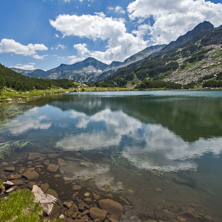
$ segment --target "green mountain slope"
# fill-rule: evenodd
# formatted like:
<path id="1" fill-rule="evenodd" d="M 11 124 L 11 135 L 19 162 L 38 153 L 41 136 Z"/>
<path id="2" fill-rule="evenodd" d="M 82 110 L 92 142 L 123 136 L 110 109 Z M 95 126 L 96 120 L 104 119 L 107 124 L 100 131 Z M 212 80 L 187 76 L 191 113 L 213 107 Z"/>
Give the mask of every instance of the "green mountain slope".
<path id="1" fill-rule="evenodd" d="M 0 90 L 4 87 L 6 87 L 14 89 L 20 91 L 27 91 L 35 89 L 41 89 L 39 90 L 47 89 L 51 87 L 60 87 L 64 88 L 75 87 L 74 82 L 66 79 L 58 80 L 50 80 L 34 78 L 27 77 L 12 70 L 0 64 Z"/>

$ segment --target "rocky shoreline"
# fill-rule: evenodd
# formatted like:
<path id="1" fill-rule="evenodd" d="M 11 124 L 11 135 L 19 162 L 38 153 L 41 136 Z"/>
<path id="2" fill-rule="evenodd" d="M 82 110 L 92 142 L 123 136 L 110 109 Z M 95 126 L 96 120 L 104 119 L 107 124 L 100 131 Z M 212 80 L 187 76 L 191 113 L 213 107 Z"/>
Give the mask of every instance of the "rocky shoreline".
<path id="1" fill-rule="evenodd" d="M 36 199 L 41 205 L 44 211 L 44 217 L 52 219 L 55 218 L 59 218 L 64 221 L 89 222 L 93 221 L 98 222 L 116 222 L 120 221 L 125 222 L 183 222 L 213 222 L 214 220 L 210 217 L 198 214 L 193 208 L 183 210 L 176 215 L 166 209 L 158 214 L 154 213 L 155 216 L 151 216 L 150 218 L 142 219 L 135 213 L 132 205 L 125 195 L 123 197 L 121 192 L 115 192 L 109 183 L 104 182 L 98 187 L 91 186 L 93 178 L 89 176 L 67 180 L 64 175 L 63 168 L 69 165 L 70 161 L 74 162 L 86 169 L 92 168 L 90 161 L 79 153 L 77 151 L 74 155 L 65 157 L 60 155 L 60 153 L 45 153 L 29 152 L 8 160 L 0 161 L 0 180 L 2 180 L 6 186 L 5 192 L 2 197 L 6 196 L 11 192 L 18 189 L 27 189 L 32 190 Z M 134 192 L 132 189 L 128 192 Z"/>
<path id="2" fill-rule="evenodd" d="M 55 198 L 52 210 L 49 212 L 42 206 L 46 217 L 53 218 L 60 218 L 66 221 L 70 222 L 74 221 L 78 222 L 97 221 L 116 222 L 125 219 L 121 218 L 124 208 L 124 202 L 130 204 L 122 197 L 122 203 L 113 200 L 113 195 L 111 192 L 107 192 L 109 188 L 105 188 L 104 192 L 100 193 L 91 191 L 89 187 L 85 187 L 84 184 L 78 183 L 72 183 L 64 181 L 59 171 L 59 167 L 67 164 L 64 159 L 58 158 L 58 154 L 50 154 L 46 155 L 38 153 L 29 153 L 27 158 L 9 163 L 3 160 L 0 165 L 0 178 L 4 183 L 6 187 L 4 196 L 5 195 L 18 189 L 30 189 L 35 194 L 34 189 L 39 189 L 46 195 L 42 202 L 47 202 L 46 196 L 49 195 Z M 142 221 L 136 217 L 132 221 L 138 222 Z M 70 189 L 69 194 L 65 194 L 67 191 L 62 189 Z M 60 193 L 56 190 L 63 190 Z M 85 165 L 83 161 L 81 165 Z M 59 185 L 60 189 L 56 189 Z M 61 187 L 62 183 L 64 187 Z M 72 193 L 72 196 L 68 195 Z"/>

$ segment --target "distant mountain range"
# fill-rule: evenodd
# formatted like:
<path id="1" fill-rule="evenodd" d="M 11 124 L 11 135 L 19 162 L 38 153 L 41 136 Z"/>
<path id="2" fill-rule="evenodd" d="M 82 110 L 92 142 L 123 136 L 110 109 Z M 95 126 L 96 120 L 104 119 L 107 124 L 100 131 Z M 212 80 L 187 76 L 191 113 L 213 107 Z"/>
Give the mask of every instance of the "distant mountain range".
<path id="1" fill-rule="evenodd" d="M 121 86 L 134 86 L 146 80 L 160 80 L 176 82 L 184 85 L 192 83 L 197 84 L 209 79 L 213 81 L 222 70 L 222 26 L 216 28 L 209 22 L 206 21 L 199 24 L 192 30 L 181 36 L 175 41 L 173 41 L 167 45 L 160 45 L 148 47 L 132 56 L 128 58 L 123 62 L 114 61 L 109 65 L 103 63 L 93 58 L 88 58 L 83 61 L 70 65 L 62 64 L 58 67 L 47 71 L 37 69 L 33 71 L 24 70 L 13 68 L 11 69 L 24 75 L 32 77 L 54 79 L 62 79 L 64 78 L 81 82 L 91 82 L 102 81 L 105 83 Z"/>
<path id="2" fill-rule="evenodd" d="M 22 74 L 26 76 L 38 78 L 58 79 L 62 79 L 64 78 L 77 81 L 78 82 L 91 82 L 95 81 L 102 80 L 116 71 L 120 68 L 126 67 L 131 64 L 142 60 L 150 55 L 159 51 L 165 47 L 165 45 L 158 45 L 154 46 L 148 47 L 132 56 L 128 58 L 123 62 L 115 61 L 108 65 L 99 61 L 94 58 L 90 57 L 80 62 L 70 65 L 63 64 L 51 70 L 45 71 L 39 69 L 33 70 L 26 70 L 15 68 L 11 68 L 12 70 Z"/>

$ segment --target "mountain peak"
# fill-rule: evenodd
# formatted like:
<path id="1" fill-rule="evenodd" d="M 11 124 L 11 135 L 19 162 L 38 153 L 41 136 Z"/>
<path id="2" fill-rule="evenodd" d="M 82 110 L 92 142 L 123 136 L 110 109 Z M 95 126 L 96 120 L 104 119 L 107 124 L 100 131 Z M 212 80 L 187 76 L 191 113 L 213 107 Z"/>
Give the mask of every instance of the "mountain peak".
<path id="1" fill-rule="evenodd" d="M 204 31 L 213 30 L 214 28 L 214 27 L 210 22 L 206 21 L 203 22 L 198 24 L 193 30 L 189 31 L 185 34 L 181 36 L 175 41 L 173 41 L 165 47 L 162 51 L 164 53 L 169 50 L 171 50 L 187 42 L 193 38 L 194 38 L 194 36 Z"/>

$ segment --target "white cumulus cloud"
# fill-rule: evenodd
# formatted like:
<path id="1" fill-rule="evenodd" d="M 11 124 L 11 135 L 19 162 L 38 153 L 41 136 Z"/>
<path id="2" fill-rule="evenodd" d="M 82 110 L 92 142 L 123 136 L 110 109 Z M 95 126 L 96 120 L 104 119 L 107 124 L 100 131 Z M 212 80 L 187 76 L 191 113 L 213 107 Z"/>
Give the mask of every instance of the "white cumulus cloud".
<path id="1" fill-rule="evenodd" d="M 94 15 L 80 15 L 82 16 L 74 15 L 60 15 L 54 20 L 50 20 L 50 24 L 58 31 L 62 33 L 64 37 L 67 36 L 76 36 L 82 38 L 88 38 L 94 40 L 94 41 L 99 40 L 108 41 L 106 51 L 98 51 L 90 52 L 89 55 L 94 57 L 97 59 L 106 63 L 109 63 L 115 60 L 123 61 L 124 59 L 133 54 L 134 54 L 143 49 L 147 46 L 147 42 L 137 36 L 127 32 L 124 19 L 116 19 L 111 17 L 107 17 L 104 13 L 98 13 Z M 83 54 L 89 51 L 84 44 L 74 46 L 77 50 L 81 47 L 83 50 Z"/>
<path id="2" fill-rule="evenodd" d="M 126 12 L 121 6 L 117 6 L 115 7 L 108 7 L 108 10 L 113 11 L 116 13 L 121 14 L 125 14 Z"/>
<path id="3" fill-rule="evenodd" d="M 84 42 L 83 44 L 76 44 L 72 46 L 77 50 L 77 54 L 82 57 L 90 53 L 88 49 L 87 50 L 87 46 Z"/>
<path id="4" fill-rule="evenodd" d="M 31 43 L 27 45 L 22 45 L 21 43 L 14 41 L 16 40 L 10 39 L 2 39 L 0 43 L 0 53 L 12 53 L 20 55 L 29 56 L 31 56 L 36 59 L 42 59 L 47 55 L 38 55 L 36 51 L 45 51 L 49 49 L 43 44 L 33 44 Z"/>
<path id="5" fill-rule="evenodd" d="M 27 64 L 17 64 L 16 66 L 12 66 L 15 68 L 27 70 L 33 70 L 37 69 L 33 66 L 35 66 L 35 63 L 29 63 Z"/>
<path id="6" fill-rule="evenodd" d="M 175 39 L 181 35 L 192 29 L 199 23 L 205 21 L 209 21 L 216 26 L 221 25 L 222 21 L 222 4 L 220 3 L 216 4 L 212 2 L 203 0 L 176 0 L 178 1 L 170 0 L 158 0 L 154 1 L 150 0 L 136 0 L 129 4 L 127 9 L 131 20 L 136 20 L 141 21 L 141 19 L 152 18 L 154 19 L 154 24 L 148 28 L 152 37 L 152 41 L 158 44 L 167 43 Z"/>

